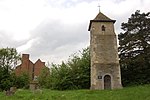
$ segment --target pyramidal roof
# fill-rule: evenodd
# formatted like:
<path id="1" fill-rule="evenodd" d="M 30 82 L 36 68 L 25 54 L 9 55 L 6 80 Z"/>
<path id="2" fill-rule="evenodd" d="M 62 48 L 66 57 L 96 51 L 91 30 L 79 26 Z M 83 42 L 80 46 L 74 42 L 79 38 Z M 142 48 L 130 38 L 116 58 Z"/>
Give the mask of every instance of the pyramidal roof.
<path id="1" fill-rule="evenodd" d="M 111 19 L 107 17 L 107 16 L 100 12 L 99 12 L 97 16 L 96 16 L 94 20 L 106 20 L 104 21 L 108 20 L 112 20 Z"/>
<path id="2" fill-rule="evenodd" d="M 88 31 L 90 31 L 91 26 L 92 22 L 111 22 L 115 23 L 116 20 L 113 20 L 108 17 L 102 13 L 100 11 L 97 16 L 92 20 L 90 20 L 90 23 Z"/>

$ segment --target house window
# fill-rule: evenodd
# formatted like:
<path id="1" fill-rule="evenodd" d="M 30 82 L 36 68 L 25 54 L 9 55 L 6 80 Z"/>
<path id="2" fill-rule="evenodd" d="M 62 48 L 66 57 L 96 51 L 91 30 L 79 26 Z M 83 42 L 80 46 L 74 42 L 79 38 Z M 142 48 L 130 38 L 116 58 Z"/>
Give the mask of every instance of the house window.
<path id="1" fill-rule="evenodd" d="M 104 31 L 105 31 L 105 27 L 106 26 L 102 25 L 101 30 Z"/>

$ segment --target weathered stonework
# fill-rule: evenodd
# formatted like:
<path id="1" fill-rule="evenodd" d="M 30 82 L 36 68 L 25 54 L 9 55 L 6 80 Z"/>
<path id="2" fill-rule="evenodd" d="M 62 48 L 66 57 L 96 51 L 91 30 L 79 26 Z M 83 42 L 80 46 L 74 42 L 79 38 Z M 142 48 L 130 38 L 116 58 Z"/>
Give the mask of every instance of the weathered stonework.
<path id="1" fill-rule="evenodd" d="M 114 24 L 115 20 L 112 20 L 100 12 L 99 13 L 95 19 L 90 21 L 89 32 L 90 30 L 90 43 L 91 69 L 91 89 L 100 89 L 98 90 L 107 89 L 111 89 L 122 88 L 121 81 L 120 67 L 118 58 L 117 43 L 116 35 L 114 31 Z"/>
<path id="2" fill-rule="evenodd" d="M 30 81 L 29 89 L 33 91 L 37 90 L 38 88 L 39 90 L 39 83 L 36 81 L 32 81 L 31 83 Z"/>

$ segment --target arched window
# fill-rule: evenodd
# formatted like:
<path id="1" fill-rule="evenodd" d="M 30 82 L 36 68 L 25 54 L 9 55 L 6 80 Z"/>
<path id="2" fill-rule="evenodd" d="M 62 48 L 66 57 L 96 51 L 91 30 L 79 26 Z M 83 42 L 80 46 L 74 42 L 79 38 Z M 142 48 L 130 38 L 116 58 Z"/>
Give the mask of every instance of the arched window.
<path id="1" fill-rule="evenodd" d="M 104 31 L 105 31 L 105 27 L 106 26 L 102 25 L 101 30 Z"/>

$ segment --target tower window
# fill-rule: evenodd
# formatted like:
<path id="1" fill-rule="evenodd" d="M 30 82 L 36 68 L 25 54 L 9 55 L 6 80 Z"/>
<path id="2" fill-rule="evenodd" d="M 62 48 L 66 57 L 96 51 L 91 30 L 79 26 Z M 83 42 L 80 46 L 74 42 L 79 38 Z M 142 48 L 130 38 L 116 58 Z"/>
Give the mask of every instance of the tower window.
<path id="1" fill-rule="evenodd" d="M 104 30 L 105 32 L 105 26 L 103 24 L 101 28 L 103 32 Z"/>

